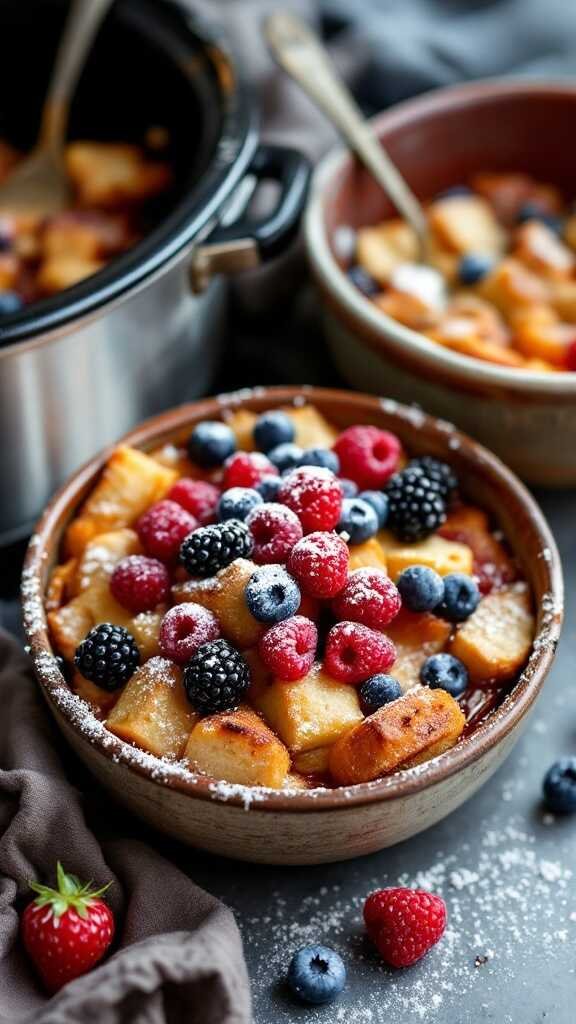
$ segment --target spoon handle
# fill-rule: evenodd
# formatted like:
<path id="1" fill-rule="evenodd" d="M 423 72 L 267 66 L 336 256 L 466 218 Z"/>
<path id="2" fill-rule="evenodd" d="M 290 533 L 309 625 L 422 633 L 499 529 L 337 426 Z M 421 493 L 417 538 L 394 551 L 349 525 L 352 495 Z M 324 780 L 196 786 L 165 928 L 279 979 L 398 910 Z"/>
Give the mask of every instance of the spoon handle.
<path id="1" fill-rule="evenodd" d="M 58 49 L 43 109 L 40 136 L 41 145 L 49 148 L 56 152 L 61 150 L 65 140 L 71 98 L 74 92 L 88 52 L 104 18 L 114 0 L 72 0 Z"/>
<path id="2" fill-rule="evenodd" d="M 269 15 L 264 24 L 265 37 L 278 63 L 293 78 L 328 117 L 393 202 L 395 206 L 417 234 L 422 258 L 427 263 L 428 227 L 424 212 L 418 200 L 374 134 L 346 86 L 338 75 L 326 51 L 315 34 L 304 21 L 286 11 L 279 10 Z"/>

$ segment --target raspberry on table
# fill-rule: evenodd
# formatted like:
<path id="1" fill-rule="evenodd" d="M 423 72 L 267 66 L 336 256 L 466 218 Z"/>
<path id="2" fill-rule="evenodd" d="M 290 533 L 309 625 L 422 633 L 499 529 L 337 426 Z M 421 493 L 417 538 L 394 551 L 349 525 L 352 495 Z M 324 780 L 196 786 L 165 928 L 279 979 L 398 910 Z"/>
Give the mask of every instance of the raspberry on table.
<path id="1" fill-rule="evenodd" d="M 271 627 L 259 640 L 259 654 L 265 666 L 279 679 L 289 681 L 297 680 L 307 675 L 313 664 L 317 648 L 318 636 L 317 627 L 312 621 L 301 615 L 295 615 Z"/>
<path id="2" fill-rule="evenodd" d="M 373 629 L 382 629 L 394 619 L 400 610 L 401 600 L 398 589 L 384 571 L 375 568 L 361 567 L 351 573 L 343 589 L 334 601 L 334 608 L 337 618 L 361 623 Z"/>
<path id="3" fill-rule="evenodd" d="M 159 645 L 161 653 L 167 658 L 179 665 L 186 664 L 203 644 L 220 638 L 220 624 L 215 614 L 202 606 L 192 602 L 186 602 L 174 606 L 167 611 L 161 623 L 159 637 Z"/>
<path id="4" fill-rule="evenodd" d="M 346 969 L 340 955 L 332 949 L 318 944 L 314 944 L 302 948 L 295 953 L 290 962 L 287 979 L 290 990 L 303 1002 L 313 1005 L 322 1005 L 333 1001 L 345 987 L 346 979 Z"/>
<path id="5" fill-rule="evenodd" d="M 443 485 L 426 475 L 425 471 L 419 466 L 409 466 L 392 477 L 386 489 L 389 505 L 387 525 L 397 539 L 408 542 L 415 542 L 430 536 L 446 520 L 446 508 Z"/>
<path id="6" fill-rule="evenodd" d="M 259 450 L 266 453 L 283 443 L 293 442 L 295 434 L 294 423 L 288 415 L 280 410 L 271 410 L 259 415 L 254 426 L 254 442 Z"/>
<path id="7" fill-rule="evenodd" d="M 468 670 L 462 661 L 449 653 L 438 653 L 428 657 L 424 662 L 420 670 L 420 680 L 423 685 L 427 685 L 432 689 L 443 689 L 456 699 L 462 695 L 468 686 L 469 678 Z"/>
<path id="8" fill-rule="evenodd" d="M 110 580 L 110 590 L 114 598 L 124 607 L 136 613 L 149 611 L 168 599 L 170 591 L 170 577 L 165 565 L 156 559 L 141 555 L 130 555 L 121 560 L 115 567 Z"/>
<path id="9" fill-rule="evenodd" d="M 385 673 L 377 673 L 366 680 L 360 687 L 358 693 L 361 709 L 366 716 L 373 714 L 383 706 L 396 700 L 402 695 L 402 689 L 397 679 Z"/>
<path id="10" fill-rule="evenodd" d="M 223 492 L 219 499 L 218 506 L 218 516 L 221 521 L 229 519 L 234 519 L 245 520 L 249 514 L 254 508 L 263 503 L 262 495 L 253 488 L 237 487 L 233 487 Z"/>
<path id="11" fill-rule="evenodd" d="M 249 666 L 239 652 L 223 638 L 202 645 L 194 654 L 184 669 L 183 682 L 188 699 L 194 708 L 201 714 L 208 715 L 237 708 L 250 684 L 250 673 Z"/>
<path id="12" fill-rule="evenodd" d="M 238 520 L 227 520 L 222 523 L 218 523 L 198 528 L 188 535 L 181 544 L 179 556 L 180 561 L 191 576 L 205 577 L 214 575 L 237 558 L 246 558 L 251 555 L 253 547 L 252 536 L 246 524 Z"/>
<path id="13" fill-rule="evenodd" d="M 289 556 L 287 564 L 288 569 L 308 596 L 320 599 L 332 598 L 342 590 L 348 577 L 349 552 L 346 543 L 335 533 L 317 531 L 307 535 L 295 544 Z"/>
<path id="14" fill-rule="evenodd" d="M 330 629 L 326 641 L 324 664 L 327 673 L 335 679 L 354 685 L 363 682 L 369 677 L 377 673 L 386 672 L 392 665 L 396 657 L 395 647 L 388 637 L 362 624 L 350 621 L 344 621 L 338 623 Z"/>
<path id="15" fill-rule="evenodd" d="M 280 473 L 285 473 L 297 467 L 303 454 L 302 448 L 291 442 L 280 444 L 268 452 L 268 457 Z"/>
<path id="16" fill-rule="evenodd" d="M 356 482 L 360 489 L 381 489 L 397 470 L 402 450 L 399 439 L 392 433 L 373 426 L 365 425 L 355 425 L 344 430 L 335 443 L 334 449 L 339 458 L 342 474 Z"/>
<path id="17" fill-rule="evenodd" d="M 271 461 L 262 452 L 251 452 L 239 451 L 232 455 L 225 463 L 222 485 L 224 490 L 236 487 L 253 488 L 265 477 L 277 474 L 278 471 Z"/>
<path id="18" fill-rule="evenodd" d="M 279 501 L 285 504 L 298 515 L 305 533 L 324 530 L 331 530 L 335 528 L 340 518 L 343 500 L 342 493 L 338 480 L 330 470 L 320 467 L 303 466 L 292 470 L 284 479 L 278 497 Z"/>
<path id="19" fill-rule="evenodd" d="M 80 673 L 87 679 L 109 692 L 113 692 L 125 684 L 131 677 L 140 663 L 140 653 L 134 637 L 123 627 L 110 623 L 101 623 L 91 629 L 85 638 L 76 649 L 74 662 Z"/>
<path id="20" fill-rule="evenodd" d="M 435 614 L 447 621 L 456 623 L 465 621 L 476 609 L 480 601 L 480 591 L 476 582 L 471 576 L 461 573 L 455 573 L 446 575 L 443 580 L 444 590 L 442 601 L 435 607 Z"/>
<path id="21" fill-rule="evenodd" d="M 188 440 L 188 452 L 191 460 L 202 467 L 209 468 L 219 466 L 236 450 L 236 438 L 230 427 L 220 421 L 204 421 L 195 426 Z"/>
<path id="22" fill-rule="evenodd" d="M 427 611 L 431 611 L 437 607 L 444 597 L 444 580 L 436 571 L 427 566 L 415 564 L 402 571 L 396 582 L 404 605 L 411 611 L 419 613 Z"/>
<path id="23" fill-rule="evenodd" d="M 341 515 L 337 528 L 339 533 L 347 534 L 349 544 L 358 544 L 377 534 L 379 527 L 377 513 L 371 504 L 365 501 L 360 497 L 353 498 L 344 498 Z"/>
<path id="24" fill-rule="evenodd" d="M 277 623 L 294 615 L 300 604 L 300 588 L 282 565 L 264 565 L 254 572 L 247 584 L 245 590 L 245 597 L 248 608 L 253 617 L 261 622 L 270 623 Z"/>
<path id="25" fill-rule="evenodd" d="M 195 517 L 199 525 L 207 525 L 215 520 L 217 506 L 220 495 L 220 488 L 207 481 L 186 478 L 182 478 L 174 482 L 166 497 L 180 505 Z"/>
<path id="26" fill-rule="evenodd" d="M 198 524 L 197 520 L 179 504 L 171 500 L 165 499 L 154 504 L 138 519 L 135 528 L 139 538 L 147 554 L 169 564 L 177 561 L 181 543 L 186 536 L 197 528 Z"/>
<path id="27" fill-rule="evenodd" d="M 570 814 L 576 812 L 576 757 L 564 757 L 555 762 L 548 770 L 545 776 L 543 784 L 543 794 L 546 805 L 554 814 Z"/>
<path id="28" fill-rule="evenodd" d="M 254 539 L 253 558 L 257 564 L 264 564 L 285 563 L 294 546 L 303 536 L 302 527 L 297 515 L 285 506 L 274 502 L 265 502 L 254 509 L 247 518 L 246 522 Z"/>
<path id="29" fill-rule="evenodd" d="M 364 907 L 364 919 L 367 931 L 384 961 L 397 968 L 407 967 L 418 961 L 440 940 L 446 929 L 447 919 L 446 904 L 440 896 L 423 890 L 400 887 L 377 890 L 366 899 Z"/>

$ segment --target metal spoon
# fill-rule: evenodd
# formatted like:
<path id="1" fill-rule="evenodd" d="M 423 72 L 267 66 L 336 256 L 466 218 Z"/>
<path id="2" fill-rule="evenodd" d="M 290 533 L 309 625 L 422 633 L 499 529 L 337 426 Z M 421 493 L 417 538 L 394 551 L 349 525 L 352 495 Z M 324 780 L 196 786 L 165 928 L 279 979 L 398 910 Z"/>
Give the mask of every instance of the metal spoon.
<path id="1" fill-rule="evenodd" d="M 113 0 L 73 0 L 58 50 L 42 113 L 39 137 L 35 147 L 28 157 L 18 165 L 6 183 L 0 187 L 0 209 L 11 212 L 29 212 L 46 216 L 56 213 L 70 205 L 72 196 L 64 161 L 64 150 L 70 103 L 93 40 Z"/>
<path id="2" fill-rule="evenodd" d="M 429 263 L 429 233 L 427 220 L 423 208 L 365 119 L 349 91 L 337 73 L 325 49 L 318 38 L 305 22 L 289 12 L 279 10 L 271 14 L 264 22 L 264 34 L 275 59 L 328 117 L 392 201 L 396 208 L 413 229 L 418 239 L 420 261 Z"/>

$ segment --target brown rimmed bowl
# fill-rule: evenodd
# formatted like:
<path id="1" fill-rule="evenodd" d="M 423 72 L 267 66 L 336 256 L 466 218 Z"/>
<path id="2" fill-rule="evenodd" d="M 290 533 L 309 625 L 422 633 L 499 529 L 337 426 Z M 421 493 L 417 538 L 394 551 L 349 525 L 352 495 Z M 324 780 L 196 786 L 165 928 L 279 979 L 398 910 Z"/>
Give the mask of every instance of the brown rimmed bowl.
<path id="1" fill-rule="evenodd" d="M 77 472 L 52 500 L 31 540 L 24 568 L 22 589 L 25 628 L 41 690 L 63 735 L 97 779 L 128 808 L 166 834 L 206 850 L 251 861 L 284 864 L 311 864 L 351 858 L 393 845 L 435 824 L 471 796 L 498 768 L 518 738 L 552 662 L 562 622 L 563 586 L 561 567 L 555 542 L 538 506 L 518 479 L 491 453 L 450 426 L 388 400 L 348 392 L 311 388 L 259 388 L 185 405 L 148 421 L 122 440 L 145 450 L 183 438 L 198 420 L 219 418 L 226 409 L 246 408 L 257 412 L 282 404 L 311 402 L 339 427 L 368 422 L 396 432 L 410 452 L 447 458 L 458 472 L 466 497 L 484 507 L 507 538 L 532 589 L 537 619 L 537 636 L 526 668 L 500 707 L 454 748 L 426 764 L 371 783 L 330 790 L 277 791 L 222 784 L 146 755 L 106 731 L 69 689 L 60 670 L 48 633 L 43 598 L 50 570 L 57 561 L 64 529 L 97 479 L 111 451 L 105 451 Z"/>
<path id="2" fill-rule="evenodd" d="M 349 152 L 340 150 L 327 155 L 315 171 L 306 220 L 306 241 L 309 260 L 322 299 L 327 336 L 342 374 L 355 387 L 419 404 L 434 414 L 447 417 L 492 449 L 526 481 L 546 486 L 576 486 L 576 373 L 545 373 L 496 366 L 452 351 L 387 317 L 351 283 L 344 272 L 348 259 L 352 230 L 396 215 L 383 192 Z M 512 82 L 505 80 L 473 83 L 434 91 L 396 106 L 373 119 L 373 128 L 420 199 L 429 199 L 447 187 L 467 181 L 476 170 L 524 172 L 559 186 L 568 198 L 575 198 L 576 152 L 568 143 L 576 118 L 576 86 L 565 82 Z"/>

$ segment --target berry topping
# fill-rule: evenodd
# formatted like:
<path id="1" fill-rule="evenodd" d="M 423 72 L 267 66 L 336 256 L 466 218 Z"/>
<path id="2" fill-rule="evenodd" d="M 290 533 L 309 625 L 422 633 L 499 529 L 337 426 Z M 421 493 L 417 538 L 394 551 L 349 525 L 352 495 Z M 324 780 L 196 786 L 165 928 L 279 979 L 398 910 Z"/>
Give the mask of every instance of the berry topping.
<path id="1" fill-rule="evenodd" d="M 219 466 L 236 451 L 236 438 L 230 427 L 219 421 L 205 421 L 196 425 L 191 434 L 188 443 L 188 451 L 191 460 L 201 466 L 207 468 Z"/>
<path id="2" fill-rule="evenodd" d="M 262 497 L 264 502 L 275 502 L 282 483 L 281 477 L 275 475 L 273 476 L 266 476 L 256 485 L 256 489 Z"/>
<path id="3" fill-rule="evenodd" d="M 394 662 L 396 655 L 394 646 L 388 637 L 359 623 L 348 621 L 338 623 L 330 629 L 326 641 L 324 664 L 326 671 L 335 679 L 352 684 L 361 683 L 374 674 L 386 672 Z"/>
<path id="4" fill-rule="evenodd" d="M 136 613 L 150 610 L 168 599 L 170 591 L 170 576 L 164 564 L 158 560 L 141 555 L 131 555 L 123 559 L 116 565 L 110 580 L 110 589 L 113 596 L 122 606 Z"/>
<path id="5" fill-rule="evenodd" d="M 247 523 L 254 540 L 253 560 L 258 564 L 285 563 L 294 546 L 303 536 L 302 527 L 297 515 L 284 505 L 273 503 L 264 503 L 253 510 L 247 518 Z"/>
<path id="6" fill-rule="evenodd" d="M 251 511 L 257 506 L 263 503 L 262 496 L 254 488 L 238 487 L 233 487 L 228 490 L 223 492 L 219 500 L 218 507 L 218 516 L 220 520 L 236 519 L 245 520 Z"/>
<path id="7" fill-rule="evenodd" d="M 415 963 L 437 943 L 444 933 L 447 921 L 446 905 L 440 896 L 422 890 L 405 888 L 390 888 L 374 892 L 367 899 L 364 906 L 364 918 L 367 931 L 384 961 L 395 967 L 407 967 Z"/>
<path id="8" fill-rule="evenodd" d="M 557 761 L 550 767 L 545 776 L 543 786 L 543 794 L 546 805 L 554 813 L 567 814 L 576 812 L 576 757 L 566 757 Z"/>
<path id="9" fill-rule="evenodd" d="M 396 700 L 403 694 L 399 681 L 387 674 L 379 673 L 368 678 L 361 686 L 358 693 L 361 709 L 366 716 L 370 715 L 386 704 Z"/>
<path id="10" fill-rule="evenodd" d="M 345 586 L 348 574 L 349 551 L 345 543 L 336 533 L 315 532 L 306 536 L 294 546 L 288 560 L 288 569 L 308 595 L 317 598 L 332 598 Z"/>
<path id="11" fill-rule="evenodd" d="M 297 610 L 300 604 L 300 591 L 295 581 L 281 565 L 265 565 L 256 571 L 248 581 L 245 591 L 246 602 L 251 615 L 260 622 L 273 623 L 279 622 L 292 616 Z"/>
<path id="12" fill-rule="evenodd" d="M 303 454 L 303 450 L 298 446 L 292 443 L 282 443 L 267 453 L 270 460 L 277 468 L 280 473 L 285 473 L 297 467 Z"/>
<path id="13" fill-rule="evenodd" d="M 295 431 L 294 424 L 287 414 L 279 410 L 272 410 L 259 415 L 254 427 L 254 440 L 257 448 L 261 451 L 267 453 L 281 444 L 294 441 Z"/>
<path id="14" fill-rule="evenodd" d="M 17 293 L 10 291 L 0 291 L 0 316 L 5 316 L 19 312 L 23 307 L 24 303 Z"/>
<path id="15" fill-rule="evenodd" d="M 238 707 L 250 683 L 250 671 L 246 662 L 239 652 L 225 640 L 219 639 L 202 645 L 191 658 L 184 671 L 183 681 L 188 698 L 193 707 L 201 714 L 214 714 L 218 712 L 231 710 Z"/>
<path id="16" fill-rule="evenodd" d="M 292 681 L 302 678 L 308 674 L 314 661 L 318 639 L 317 628 L 313 622 L 301 615 L 296 615 L 271 627 L 259 641 L 259 654 L 265 666 L 280 680 Z"/>
<path id="17" fill-rule="evenodd" d="M 373 629 L 382 629 L 395 618 L 401 608 L 401 599 L 397 588 L 385 572 L 376 568 L 362 567 L 351 573 L 343 589 L 334 601 L 334 608 L 338 618 L 361 623 Z"/>
<path id="18" fill-rule="evenodd" d="M 413 542 L 424 539 L 435 531 L 446 520 L 446 507 L 441 485 L 426 475 L 425 471 L 420 466 L 411 466 L 392 476 L 386 490 L 389 503 L 389 509 L 387 525 L 394 535 L 402 541 Z"/>
<path id="19" fill-rule="evenodd" d="M 109 623 L 101 623 L 91 629 L 85 638 L 76 649 L 74 662 L 80 673 L 87 679 L 109 692 L 115 691 L 128 681 L 140 663 L 140 653 L 134 638 L 125 628 Z"/>
<path id="20" fill-rule="evenodd" d="M 439 491 L 448 503 L 453 498 L 458 488 L 458 479 L 456 473 L 449 464 L 442 461 L 431 456 L 423 456 L 410 460 L 409 467 L 420 467 L 429 479 L 435 481 L 439 486 Z"/>
<path id="21" fill-rule="evenodd" d="M 287 981 L 290 989 L 302 1002 L 317 1005 L 325 1004 L 334 1000 L 344 988 L 346 981 L 346 970 L 340 954 L 329 948 L 321 945 L 309 945 L 296 952 L 290 962 Z"/>
<path id="22" fill-rule="evenodd" d="M 460 697 L 467 688 L 469 680 L 468 671 L 464 663 L 454 656 L 447 653 L 440 653 L 429 656 L 424 662 L 420 670 L 420 681 L 432 689 L 443 689 L 456 698 Z"/>
<path id="23" fill-rule="evenodd" d="M 259 452 L 249 452 L 239 451 L 230 457 L 226 462 L 224 470 L 223 483 L 224 490 L 237 487 L 254 488 L 266 476 L 275 475 L 277 471 L 266 455 Z"/>
<path id="24" fill-rule="evenodd" d="M 402 447 L 397 437 L 393 434 L 373 426 L 356 425 L 346 429 L 336 441 L 334 448 L 339 458 L 342 473 L 356 482 L 361 489 L 380 489 L 397 469 Z"/>
<path id="25" fill-rule="evenodd" d="M 339 532 L 347 534 L 350 544 L 358 544 L 375 535 L 378 530 L 378 518 L 373 506 L 359 497 L 343 499 L 341 516 L 337 528 Z"/>
<path id="26" fill-rule="evenodd" d="M 444 594 L 442 600 L 435 609 L 435 613 L 440 617 L 450 622 L 463 622 L 474 612 L 478 605 L 481 597 L 478 586 L 473 578 L 467 575 L 455 572 L 444 577 Z"/>
<path id="27" fill-rule="evenodd" d="M 366 297 L 371 298 L 380 293 L 383 290 L 376 280 L 360 265 L 353 265 L 347 270 L 347 275 L 354 286 Z"/>
<path id="28" fill-rule="evenodd" d="M 22 940 L 29 955 L 49 992 L 55 993 L 70 981 L 86 973 L 100 961 L 111 944 L 115 930 L 114 917 L 108 905 L 100 898 L 109 886 L 92 890 L 91 883 L 83 884 L 73 875 L 68 875 L 58 861 L 56 889 L 34 882 L 29 887 L 38 895 L 23 911 L 21 923 Z"/>
<path id="29" fill-rule="evenodd" d="M 285 477 L 278 498 L 298 515 L 305 533 L 322 530 L 331 530 L 335 528 L 340 518 L 343 498 L 339 482 L 330 470 L 320 467 L 305 467 L 296 468 Z"/>
<path id="30" fill-rule="evenodd" d="M 343 498 L 351 498 L 357 496 L 359 490 L 357 484 L 353 481 L 347 478 L 339 478 L 339 484 L 342 492 Z"/>
<path id="31" fill-rule="evenodd" d="M 427 566 L 419 565 L 413 565 L 402 571 L 397 581 L 397 585 L 404 605 L 411 611 L 416 612 L 432 611 L 442 600 L 444 596 L 444 580 L 437 572 Z"/>
<path id="32" fill-rule="evenodd" d="M 201 646 L 220 637 L 220 627 L 218 619 L 214 613 L 198 604 L 190 602 L 186 602 L 175 606 L 168 610 L 161 624 L 159 636 L 159 645 L 161 653 L 166 657 L 177 664 L 185 664 L 196 652 Z"/>
<path id="33" fill-rule="evenodd" d="M 468 285 L 473 285 L 479 282 L 489 273 L 494 264 L 493 258 L 481 253 L 470 253 L 463 254 L 460 260 L 458 267 L 458 276 L 461 284 Z"/>
<path id="34" fill-rule="evenodd" d="M 167 495 L 168 499 L 180 505 L 195 517 L 199 525 L 207 525 L 215 520 L 217 506 L 220 495 L 219 488 L 207 481 L 182 478 L 174 483 Z"/>
<path id="35" fill-rule="evenodd" d="M 179 556 L 181 562 L 191 576 L 207 577 L 213 575 L 236 559 L 250 556 L 253 546 L 252 536 L 246 525 L 238 520 L 227 520 L 227 521 L 198 528 L 188 535 L 182 543 Z"/>
<path id="36" fill-rule="evenodd" d="M 316 466 L 328 469 L 336 475 L 339 473 L 340 466 L 338 457 L 335 452 L 329 449 L 316 447 L 305 449 L 303 452 L 299 462 L 299 466 Z"/>
<path id="37" fill-rule="evenodd" d="M 388 515 L 388 498 L 382 491 L 370 490 L 360 492 L 359 496 L 362 500 L 370 504 L 376 513 L 378 521 L 378 528 L 381 529 L 385 526 Z"/>
<path id="38" fill-rule="evenodd" d="M 198 526 L 197 520 L 179 504 L 174 501 L 165 499 L 153 505 L 138 519 L 135 528 L 139 538 L 147 554 L 169 564 L 176 562 L 183 539 Z"/>

